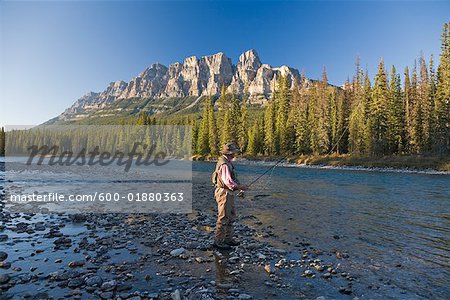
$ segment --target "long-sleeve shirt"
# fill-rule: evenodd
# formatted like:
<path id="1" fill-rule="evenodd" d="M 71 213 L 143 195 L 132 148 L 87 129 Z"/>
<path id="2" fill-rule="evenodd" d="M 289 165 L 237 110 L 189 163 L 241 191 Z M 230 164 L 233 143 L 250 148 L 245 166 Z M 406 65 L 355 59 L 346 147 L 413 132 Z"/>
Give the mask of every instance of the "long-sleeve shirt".
<path id="1" fill-rule="evenodd" d="M 234 190 L 237 189 L 238 185 L 238 183 L 233 180 L 231 174 L 231 172 L 227 164 L 223 164 L 220 168 L 220 170 L 219 174 L 222 181 L 230 190 Z"/>

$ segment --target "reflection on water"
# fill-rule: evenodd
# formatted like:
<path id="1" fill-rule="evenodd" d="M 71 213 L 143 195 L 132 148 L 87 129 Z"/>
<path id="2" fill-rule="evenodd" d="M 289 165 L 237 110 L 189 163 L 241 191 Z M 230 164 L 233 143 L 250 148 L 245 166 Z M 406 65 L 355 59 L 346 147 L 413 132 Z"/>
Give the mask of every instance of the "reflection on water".
<path id="1" fill-rule="evenodd" d="M 350 254 L 353 267 L 363 273 L 373 272 L 373 276 L 390 278 L 398 285 L 411 290 L 425 297 L 432 295 L 450 295 L 447 285 L 450 274 L 449 268 L 450 258 L 450 175 L 417 174 L 347 170 L 296 168 L 276 168 L 270 178 L 265 178 L 253 186 L 242 203 L 241 211 L 245 209 L 257 216 L 265 226 L 272 225 L 280 239 L 293 242 L 299 239 L 305 238 L 318 248 L 332 252 L 336 249 L 344 250 Z M 241 180 L 247 182 L 264 172 L 266 167 L 254 165 L 237 165 Z M 215 165 L 207 163 L 195 163 L 193 177 L 198 186 L 206 184 L 207 173 L 211 172 Z"/>

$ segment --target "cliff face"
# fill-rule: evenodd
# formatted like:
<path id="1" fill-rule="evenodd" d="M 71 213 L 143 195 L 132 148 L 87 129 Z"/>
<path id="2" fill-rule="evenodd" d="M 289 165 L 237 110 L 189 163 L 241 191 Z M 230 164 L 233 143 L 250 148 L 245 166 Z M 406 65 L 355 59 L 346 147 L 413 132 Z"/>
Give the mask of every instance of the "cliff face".
<path id="1" fill-rule="evenodd" d="M 240 55 L 237 65 L 233 65 L 230 59 L 222 52 L 209 56 L 198 58 L 194 56 L 186 58 L 183 63 L 176 62 L 168 67 L 161 64 L 153 64 L 129 82 L 119 81 L 113 82 L 101 93 L 90 92 L 76 101 L 71 107 L 58 117 L 59 120 L 75 119 L 84 117 L 91 111 L 101 110 L 117 100 L 134 98 L 149 99 L 180 98 L 187 97 L 214 96 L 219 95 L 222 85 L 227 86 L 228 92 L 243 95 L 246 86 L 249 94 L 249 102 L 263 104 L 272 94 L 279 76 L 287 76 L 292 88 L 294 86 L 310 85 L 311 81 L 304 77 L 302 81 L 298 70 L 285 66 L 274 68 L 267 64 L 262 64 L 255 50 L 250 50 Z"/>

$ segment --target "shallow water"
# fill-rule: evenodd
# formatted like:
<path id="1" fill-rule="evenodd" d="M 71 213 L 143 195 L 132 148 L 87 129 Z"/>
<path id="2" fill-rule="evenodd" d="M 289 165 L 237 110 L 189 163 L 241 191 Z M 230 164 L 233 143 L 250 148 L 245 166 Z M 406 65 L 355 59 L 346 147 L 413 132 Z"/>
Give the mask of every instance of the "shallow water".
<path id="1" fill-rule="evenodd" d="M 422 299 L 450 299 L 450 291 L 447 286 L 450 275 L 450 175 L 335 169 L 278 167 L 252 186 L 245 199 L 237 200 L 238 216 L 255 216 L 262 222 L 261 227 L 270 228 L 277 237 L 269 238 L 273 244 L 294 246 L 307 241 L 315 248 L 320 249 L 344 269 L 359 279 L 354 287 L 355 293 L 363 298 Z M 193 162 L 193 209 L 214 213 L 215 207 L 210 179 L 215 164 L 204 162 Z M 248 182 L 266 170 L 267 165 L 235 163 L 243 183 Z M 311 295 L 324 295 L 333 298 L 333 294 L 327 295 L 327 286 L 321 287 L 321 281 L 317 281 Z M 29 250 L 30 245 L 17 243 L 17 252 L 11 256 L 13 263 L 23 251 Z M 349 259 L 339 260 L 333 255 L 336 251 L 348 253 Z M 291 285 L 301 287 L 297 276 L 291 276 Z M 39 187 L 43 190 L 48 190 L 45 180 L 40 177 Z M 72 230 L 71 235 L 77 234 L 78 226 L 68 226 L 63 230 Z M 26 182 L 13 182 L 20 189 L 27 189 Z M 114 255 L 119 260 L 131 254 L 119 252 Z M 298 253 L 294 252 L 288 253 L 296 260 Z M 251 290 L 257 295 L 257 284 Z M 11 238 L 22 238 L 11 233 Z"/>
<path id="2" fill-rule="evenodd" d="M 241 213 L 247 211 L 258 217 L 266 226 L 270 225 L 284 243 L 294 244 L 300 239 L 305 239 L 317 248 L 331 253 L 337 250 L 347 252 L 351 258 L 342 263 L 348 265 L 361 280 L 376 289 L 385 288 L 384 294 L 398 299 L 401 295 L 391 293 L 385 286 L 396 286 L 408 294 L 426 298 L 450 298 L 448 279 L 450 275 L 450 175 L 418 174 L 374 171 L 276 167 L 270 174 L 253 185 L 246 198 L 239 202 Z M 215 168 L 212 163 L 198 162 L 193 165 L 193 176 L 195 185 L 200 186 L 209 184 L 207 175 Z M 249 182 L 268 167 L 236 163 L 242 183 Z M 378 282 L 379 286 L 374 287 L 372 282 Z"/>

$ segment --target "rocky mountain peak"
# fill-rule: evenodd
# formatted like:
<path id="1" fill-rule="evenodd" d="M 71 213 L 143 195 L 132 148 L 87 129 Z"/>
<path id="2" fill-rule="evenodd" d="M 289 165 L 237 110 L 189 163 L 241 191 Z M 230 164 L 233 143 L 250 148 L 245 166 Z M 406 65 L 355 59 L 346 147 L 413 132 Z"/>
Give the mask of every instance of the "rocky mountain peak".
<path id="1" fill-rule="evenodd" d="M 242 66 L 243 69 L 248 69 L 255 70 L 255 71 L 261 66 L 261 62 L 256 50 L 252 49 L 249 50 L 240 55 L 238 65 Z"/>
<path id="2" fill-rule="evenodd" d="M 154 63 L 156 64 L 153 64 L 149 67 L 144 70 L 138 77 L 144 78 L 148 80 L 152 80 L 158 77 L 159 78 L 163 77 L 167 72 L 167 67 L 159 63 Z"/>
<path id="3" fill-rule="evenodd" d="M 275 67 L 262 63 L 258 54 L 253 48 L 240 55 L 236 66 L 223 52 L 199 58 L 195 56 L 187 57 L 182 63 L 177 62 L 166 67 L 165 65 L 158 63 L 153 64 L 145 69 L 142 73 L 127 82 L 121 80 L 113 82 L 101 93 L 90 93 L 77 100 L 72 107 L 66 110 L 60 117 L 64 119 L 77 118 L 95 110 L 103 109 L 115 101 L 123 99 L 154 99 L 195 97 L 204 96 L 218 96 L 223 85 L 228 87 L 227 92 L 243 95 L 245 88 L 249 94 L 249 102 L 256 104 L 262 104 L 270 98 L 274 91 L 279 76 L 287 76 L 292 89 L 295 85 L 300 86 L 309 85 L 311 81 L 306 78 L 302 81 L 298 71 L 287 66 Z"/>

